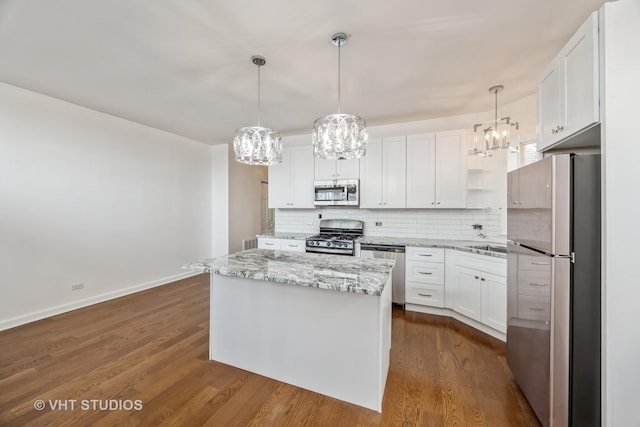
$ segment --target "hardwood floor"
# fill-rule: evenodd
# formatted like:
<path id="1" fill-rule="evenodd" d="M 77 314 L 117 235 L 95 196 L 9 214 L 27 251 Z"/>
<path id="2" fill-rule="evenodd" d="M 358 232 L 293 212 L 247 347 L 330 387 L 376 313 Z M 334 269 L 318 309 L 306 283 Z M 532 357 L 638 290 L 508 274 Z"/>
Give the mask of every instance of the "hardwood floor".
<path id="1" fill-rule="evenodd" d="M 318 426 L 539 426 L 538 422 L 507 368 L 504 344 L 453 320 L 422 314 L 393 310 L 391 365 L 381 414 L 232 367 L 208 360 L 208 274 L 195 277 L 11 329 L 0 333 L 0 426 L 122 425 L 231 426 L 311 425 Z M 46 408 L 38 411 L 34 408 L 38 399 L 43 400 Z M 66 401 L 66 407 L 50 407 Z"/>

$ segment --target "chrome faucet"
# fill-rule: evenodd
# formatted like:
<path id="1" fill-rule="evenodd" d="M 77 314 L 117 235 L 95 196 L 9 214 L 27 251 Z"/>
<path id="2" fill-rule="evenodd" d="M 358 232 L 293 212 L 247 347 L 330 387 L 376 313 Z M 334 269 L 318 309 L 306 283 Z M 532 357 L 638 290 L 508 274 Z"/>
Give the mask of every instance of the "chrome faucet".
<path id="1" fill-rule="evenodd" d="M 487 236 L 482 232 L 483 226 L 480 224 L 474 224 L 473 223 L 472 228 L 478 230 L 478 236 L 482 238 L 486 238 Z"/>

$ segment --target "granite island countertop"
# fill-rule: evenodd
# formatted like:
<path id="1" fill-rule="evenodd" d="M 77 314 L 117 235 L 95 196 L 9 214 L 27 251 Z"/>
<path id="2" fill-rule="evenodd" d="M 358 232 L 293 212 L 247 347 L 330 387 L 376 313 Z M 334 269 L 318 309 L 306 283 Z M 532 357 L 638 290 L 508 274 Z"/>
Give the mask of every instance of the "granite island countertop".
<path id="1" fill-rule="evenodd" d="M 184 266 L 185 269 L 200 272 L 294 285 L 361 294 L 380 296 L 389 277 L 394 264 L 393 260 L 363 258 L 302 252 L 293 252 L 263 249 L 251 249 L 216 258 L 193 262 Z"/>

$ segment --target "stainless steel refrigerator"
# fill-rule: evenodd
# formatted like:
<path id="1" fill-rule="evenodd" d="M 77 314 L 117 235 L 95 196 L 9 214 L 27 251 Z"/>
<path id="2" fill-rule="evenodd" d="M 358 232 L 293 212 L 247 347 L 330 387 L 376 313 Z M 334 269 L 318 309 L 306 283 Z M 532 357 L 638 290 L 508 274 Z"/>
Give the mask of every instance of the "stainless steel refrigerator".
<path id="1" fill-rule="evenodd" d="M 508 257 L 507 362 L 520 387 L 543 426 L 599 426 L 601 422 L 600 368 L 601 362 L 601 307 L 600 168 L 600 155 L 561 154 L 548 157 L 508 173 Z"/>

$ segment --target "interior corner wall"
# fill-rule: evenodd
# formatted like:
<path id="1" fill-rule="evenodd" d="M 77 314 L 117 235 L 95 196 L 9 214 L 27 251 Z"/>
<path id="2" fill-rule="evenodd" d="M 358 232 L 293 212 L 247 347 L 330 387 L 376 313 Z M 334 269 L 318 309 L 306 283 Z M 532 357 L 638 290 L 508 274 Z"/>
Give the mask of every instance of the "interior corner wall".
<path id="1" fill-rule="evenodd" d="M 253 239 L 261 232 L 261 181 L 267 181 L 268 175 L 268 168 L 264 166 L 247 165 L 239 163 L 234 160 L 234 150 L 229 149 L 229 240 L 228 253 L 234 253 L 242 250 L 242 241 Z"/>
<path id="2" fill-rule="evenodd" d="M 640 154 L 640 146 L 637 127 L 638 97 L 640 93 L 640 52 L 637 45 L 640 38 L 640 0 L 620 0 L 606 3 L 601 10 L 600 20 L 604 43 L 601 51 L 603 55 L 602 126 L 603 196 L 603 309 L 602 313 L 603 363 L 603 406 L 604 414 L 602 425 L 613 427 L 638 425 L 638 380 L 640 376 L 640 330 L 635 326 L 638 322 L 638 304 L 640 297 L 637 274 L 638 254 L 637 244 L 640 240 L 640 228 L 637 217 L 640 206 L 636 176 Z"/>
<path id="3" fill-rule="evenodd" d="M 0 330 L 186 277 L 192 273 L 181 269 L 186 262 L 211 256 L 212 163 L 210 146 L 185 138 L 12 86 L 0 83 Z M 71 290 L 73 285 L 81 285 L 81 290 Z"/>
<path id="4" fill-rule="evenodd" d="M 212 252 L 211 256 L 216 257 L 229 254 L 229 147 L 226 143 L 212 146 Z"/>

